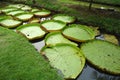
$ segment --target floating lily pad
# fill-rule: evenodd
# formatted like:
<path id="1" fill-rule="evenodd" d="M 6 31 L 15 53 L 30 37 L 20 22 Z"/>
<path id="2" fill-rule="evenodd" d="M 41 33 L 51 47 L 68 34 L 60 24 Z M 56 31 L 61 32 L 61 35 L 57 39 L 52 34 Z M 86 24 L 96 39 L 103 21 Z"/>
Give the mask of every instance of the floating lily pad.
<path id="1" fill-rule="evenodd" d="M 19 26 L 22 22 L 17 20 L 9 19 L 4 19 L 0 21 L 0 24 L 5 27 L 9 28 L 13 28 Z"/>
<path id="2" fill-rule="evenodd" d="M 58 43 L 67 43 L 72 44 L 76 46 L 78 46 L 77 43 L 75 43 L 69 40 L 62 35 L 61 32 L 52 32 L 48 34 L 45 38 L 45 43 L 48 45 L 54 45 Z"/>
<path id="3" fill-rule="evenodd" d="M 99 27 L 96 27 L 90 26 L 91 30 L 92 28 L 93 30 L 94 31 L 96 36 L 100 35 L 100 32 Z"/>
<path id="4" fill-rule="evenodd" d="M 8 15 L 12 15 L 12 16 L 22 13 L 26 13 L 22 10 L 13 10 L 15 11 L 11 11 L 6 14 Z"/>
<path id="5" fill-rule="evenodd" d="M 5 19 L 12 19 L 12 17 L 7 15 L 0 15 L 0 21 L 1 21 Z"/>
<path id="6" fill-rule="evenodd" d="M 27 24 L 19 26 L 17 29 L 17 31 L 21 33 L 30 40 L 42 38 L 45 34 L 47 32 L 43 31 L 40 27 L 40 24 L 38 23 L 30 23 L 32 24 Z"/>
<path id="7" fill-rule="evenodd" d="M 75 21 L 75 17 L 62 14 L 58 14 L 54 16 L 53 15 L 53 20 L 58 20 L 62 21 L 66 23 L 73 23 Z"/>
<path id="8" fill-rule="evenodd" d="M 66 27 L 65 27 L 62 32 L 64 36 L 65 36 L 69 39 L 80 42 L 83 42 L 89 40 L 94 39 L 95 35 L 95 32 L 90 28 L 84 25 L 74 24 L 71 25 Z"/>
<path id="9" fill-rule="evenodd" d="M 52 13 L 48 10 L 41 10 L 39 11 L 35 11 L 34 14 L 35 16 L 46 17 L 44 16 L 48 16 Z"/>
<path id="10" fill-rule="evenodd" d="M 85 64 L 85 59 L 81 52 L 80 53 L 80 49 L 73 45 L 67 44 L 58 44 L 54 46 L 48 46 L 47 48 L 47 46 L 43 48 L 42 47 L 41 54 L 45 55 L 48 59 L 52 67 L 53 66 L 55 68 L 56 68 L 62 72 L 64 76 L 64 78 L 74 79 L 79 75 L 83 68 Z"/>
<path id="11" fill-rule="evenodd" d="M 62 29 L 66 26 L 66 23 L 60 21 L 52 20 L 46 20 L 48 21 L 43 21 L 41 24 L 44 29 L 49 32 L 54 31 L 58 31 Z"/>
<path id="12" fill-rule="evenodd" d="M 32 12 L 41 11 L 39 9 L 35 8 L 30 11 Z"/>
<path id="13" fill-rule="evenodd" d="M 27 21 L 31 19 L 33 16 L 33 14 L 29 13 L 21 13 L 14 16 L 16 17 L 16 18 L 23 21 Z"/>
<path id="14" fill-rule="evenodd" d="M 5 7 L 7 8 L 3 8 L 1 11 L 5 13 L 15 10 L 17 10 L 17 8 L 11 7 Z"/>
<path id="15" fill-rule="evenodd" d="M 26 11 L 30 11 L 32 8 L 29 6 L 26 5 L 21 8 L 21 9 Z"/>
<path id="16" fill-rule="evenodd" d="M 38 18 L 33 18 L 29 20 L 29 23 L 39 23 L 40 21 L 40 19 Z"/>
<path id="17" fill-rule="evenodd" d="M 103 34 L 105 40 L 113 43 L 118 45 L 119 43 L 117 39 L 114 35 L 107 34 Z"/>
<path id="18" fill-rule="evenodd" d="M 24 7 L 26 5 L 22 4 L 11 4 L 7 6 L 9 7 L 20 8 Z"/>
<path id="19" fill-rule="evenodd" d="M 120 47 L 113 44 L 109 42 L 101 40 L 92 40 L 94 41 L 90 41 L 86 43 L 85 43 L 81 46 L 81 50 L 84 54 L 87 59 L 92 65 L 96 66 L 96 68 L 101 70 L 104 71 L 105 71 L 111 74 L 116 74 L 120 75 Z"/>

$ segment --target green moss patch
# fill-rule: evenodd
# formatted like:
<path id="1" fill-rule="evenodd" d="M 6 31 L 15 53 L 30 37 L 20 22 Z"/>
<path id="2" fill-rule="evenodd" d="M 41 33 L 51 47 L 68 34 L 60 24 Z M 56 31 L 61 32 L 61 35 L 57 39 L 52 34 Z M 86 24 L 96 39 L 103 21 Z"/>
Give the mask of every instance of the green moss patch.
<path id="1" fill-rule="evenodd" d="M 0 80 L 62 80 L 64 79 L 59 76 L 61 75 L 58 75 L 57 71 L 50 66 L 47 61 L 44 60 L 44 59 L 35 49 L 25 38 L 20 35 L 17 34 L 13 31 L 0 27 L 0 72 L 1 72 L 0 76 Z"/>

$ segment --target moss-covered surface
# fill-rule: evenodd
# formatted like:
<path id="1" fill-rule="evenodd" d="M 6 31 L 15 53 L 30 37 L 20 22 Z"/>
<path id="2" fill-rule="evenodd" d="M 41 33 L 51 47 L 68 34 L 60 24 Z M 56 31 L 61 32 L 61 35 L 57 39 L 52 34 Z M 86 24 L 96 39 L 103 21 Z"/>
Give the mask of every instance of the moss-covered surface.
<path id="1" fill-rule="evenodd" d="M 16 32 L 0 27 L 0 80 L 64 80 L 59 76 L 61 75 L 58 75 L 56 70 L 52 68 L 51 67 L 48 63 L 48 62 L 44 60 L 44 59 L 35 49 L 27 40 L 20 35 L 15 33 Z"/>

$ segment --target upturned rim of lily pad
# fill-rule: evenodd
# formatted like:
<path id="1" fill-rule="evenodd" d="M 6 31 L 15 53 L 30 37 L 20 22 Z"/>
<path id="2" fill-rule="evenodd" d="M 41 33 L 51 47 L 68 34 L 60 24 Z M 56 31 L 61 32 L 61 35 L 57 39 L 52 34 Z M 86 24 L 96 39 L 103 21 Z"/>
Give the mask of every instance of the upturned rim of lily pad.
<path id="1" fill-rule="evenodd" d="M 34 15 L 31 13 L 26 12 L 24 13 L 20 13 L 15 15 L 14 17 L 22 21 L 27 21 L 31 19 Z M 23 17 L 24 18 L 20 18 L 20 16 L 24 16 L 25 14 L 26 16 L 29 15 L 31 15 L 27 18 Z"/>
<path id="2" fill-rule="evenodd" d="M 35 11 L 32 13 L 36 16 L 41 17 L 46 17 L 50 15 L 51 13 L 51 11 L 44 9 L 43 10 Z"/>
<path id="3" fill-rule="evenodd" d="M 67 24 L 63 22 L 58 20 L 46 20 L 42 22 L 41 21 L 41 25 L 44 30 L 50 32 L 59 31 L 63 29 L 66 25 Z M 52 29 L 53 28 L 57 27 L 55 26 L 53 27 L 54 26 L 49 26 L 50 23 L 51 25 L 54 23 L 61 25 L 60 28 L 54 29 Z M 46 25 L 44 27 L 44 23 L 45 24 L 48 24 L 47 27 L 47 28 L 46 27 Z M 48 28 L 48 27 L 50 27 L 52 28 L 50 29 L 46 29 Z M 52 22 L 53 23 L 51 23 L 51 22 Z"/>
<path id="4" fill-rule="evenodd" d="M 5 19 L 0 20 L 0 24 L 3 26 L 7 28 L 14 28 L 17 27 L 22 24 L 22 22 L 18 20 L 14 20 L 15 19 L 5 18 Z M 7 21 L 7 22 L 4 22 L 4 21 Z M 10 23 L 10 21 L 13 21 Z M 10 25 L 8 23 L 10 23 Z M 15 23 L 14 25 L 13 23 Z M 13 22 L 13 23 L 12 23 Z"/>
<path id="5" fill-rule="evenodd" d="M 120 47 L 117 45 L 107 41 L 103 40 L 91 40 L 85 43 L 82 43 L 82 45 L 80 47 L 81 50 L 84 55 L 89 63 L 97 69 L 103 72 L 114 75 L 120 75 L 120 71 L 119 66 L 120 68 L 119 60 L 120 62 L 120 56 L 119 58 L 120 54 L 119 55 L 120 51 Z M 117 68 L 116 66 L 117 64 Z"/>
<path id="6" fill-rule="evenodd" d="M 41 25 L 40 23 L 29 23 L 29 24 L 22 25 L 18 27 L 18 26 L 16 30 L 17 32 L 23 35 L 29 40 L 35 40 L 35 39 L 39 39 L 42 38 L 46 33 L 44 30 L 42 30 Z M 35 29 L 35 28 L 39 28 L 39 31 L 42 31 L 43 33 L 39 33 L 39 35 L 33 37 L 35 37 L 29 38 L 30 37 L 30 35 L 27 35 L 25 34 L 26 32 L 24 33 L 22 32 L 22 30 L 29 29 L 32 28 Z M 33 34 L 35 32 L 36 33 L 36 31 L 34 31 L 34 32 L 32 31 Z M 38 30 L 38 29 L 37 29 Z M 29 31 L 29 30 L 28 31 Z M 37 32 L 38 33 L 38 32 Z M 28 34 L 29 34 L 29 33 Z"/>
<path id="7" fill-rule="evenodd" d="M 48 45 L 54 45 L 60 43 L 72 44 L 73 45 L 78 46 L 78 44 L 69 40 L 70 39 L 65 38 L 60 31 L 55 31 L 57 32 L 52 32 L 48 33 L 45 37 L 45 44 Z M 57 36 L 55 35 L 61 35 L 63 37 L 62 40 L 64 39 L 64 41 L 59 42 L 55 43 L 57 42 L 55 40 L 54 43 L 48 43 L 46 42 L 50 40 L 48 39 L 52 37 L 53 40 L 53 36 Z M 59 39 L 60 41 L 60 38 Z"/>
<path id="8" fill-rule="evenodd" d="M 85 57 L 79 48 L 74 45 L 70 44 L 63 43 L 59 43 L 55 45 L 44 46 L 41 50 L 40 52 L 44 57 L 45 55 L 45 59 L 47 59 L 49 61 L 52 67 L 56 68 L 61 71 L 64 76 L 65 79 L 76 79 L 82 71 L 85 65 L 86 60 Z M 56 53 L 58 50 L 59 54 L 60 54 L 60 56 L 64 56 L 65 57 L 66 56 L 65 60 L 66 59 L 70 53 L 67 52 L 66 51 L 68 50 L 62 50 L 67 53 L 65 54 L 69 54 L 68 55 L 62 54 L 61 53 L 61 52 L 59 52 L 59 51 L 60 50 L 55 47 L 64 47 L 62 48 L 66 47 L 70 47 L 75 50 L 76 50 L 76 53 L 71 53 L 78 56 L 80 61 L 79 70 L 78 68 L 77 72 L 74 73 L 76 74 L 71 74 L 67 75 L 63 72 L 67 70 L 62 70 L 64 71 L 60 70 L 61 69 L 55 66 L 55 64 L 51 64 L 52 63 L 46 55 L 45 50 L 48 49 L 53 49 L 52 52 L 54 49 Z M 61 61 L 60 65 L 60 67 L 64 66 L 62 65 L 61 64 L 63 64 Z M 55 58 L 56 59 L 55 57 L 59 57 L 57 56 L 59 55 L 55 56 L 54 57 L 54 58 L 51 58 L 54 59 Z M 70 59 L 70 64 L 71 62 L 72 61 L 74 61 Z M 59 61 L 58 61 L 56 63 L 57 65 Z M 70 68 L 68 71 L 71 70 Z M 71 69 L 76 69 L 74 68 L 73 68 Z M 59 60 L 60 60 L 60 58 L 58 59 Z M 68 66 L 70 66 L 69 64 Z M 49 54 L 50 56 L 50 53 Z"/>
<path id="9" fill-rule="evenodd" d="M 85 25 L 81 25 L 81 24 L 71 24 L 71 25 L 67 26 L 65 28 L 62 29 L 62 34 L 69 39 L 77 42 L 86 42 L 86 41 L 91 40 L 95 38 L 95 33 L 94 30 Z M 85 34 L 82 33 L 85 32 L 86 34 L 89 34 L 87 36 L 89 35 L 89 38 L 84 36 Z M 65 32 L 65 31 L 70 29 L 73 28 L 68 34 L 67 32 Z M 84 38 L 87 38 L 87 39 L 83 39 L 80 37 L 83 36 Z M 74 28 L 78 28 L 77 30 L 74 30 Z M 69 33 L 74 33 L 70 35 Z M 82 34 L 78 34 L 78 32 Z M 78 29 L 80 30 L 77 32 Z M 81 30 L 83 30 L 81 31 Z M 77 37 L 77 36 L 79 36 Z M 73 35 L 74 35 L 74 36 Z"/>

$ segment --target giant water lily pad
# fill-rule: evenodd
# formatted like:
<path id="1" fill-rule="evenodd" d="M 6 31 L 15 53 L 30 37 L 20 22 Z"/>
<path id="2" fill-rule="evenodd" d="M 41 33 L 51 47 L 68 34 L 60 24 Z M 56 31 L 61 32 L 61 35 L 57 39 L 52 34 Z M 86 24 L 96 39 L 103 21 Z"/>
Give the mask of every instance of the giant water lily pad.
<path id="1" fill-rule="evenodd" d="M 29 13 L 21 13 L 14 16 L 16 17 L 16 18 L 23 21 L 27 21 L 31 19 L 33 16 L 33 14 Z"/>
<path id="2" fill-rule="evenodd" d="M 66 38 L 60 33 L 62 32 L 53 32 L 49 33 L 45 38 L 45 41 L 46 45 L 54 45 L 58 43 L 67 43 L 72 44 L 76 46 L 78 46 L 77 43 L 72 42 Z"/>
<path id="3" fill-rule="evenodd" d="M 2 19 L 4 20 L 0 20 L 0 24 L 5 27 L 9 28 L 13 28 L 19 26 L 22 22 L 17 20 L 9 19 Z"/>
<path id="4" fill-rule="evenodd" d="M 34 8 L 30 11 L 34 13 L 34 12 L 39 11 L 41 11 L 39 9 L 35 8 Z"/>
<path id="5" fill-rule="evenodd" d="M 63 35 L 72 40 L 80 42 L 85 42 L 83 41 L 94 39 L 95 35 L 95 32 L 90 28 L 84 25 L 74 24 L 71 25 L 66 27 L 65 27 L 62 32 L 63 34 Z"/>
<path id="6" fill-rule="evenodd" d="M 11 11 L 6 14 L 8 15 L 12 15 L 12 16 L 22 13 L 26 13 L 22 10 L 13 10 L 15 11 Z"/>
<path id="7" fill-rule="evenodd" d="M 80 49 L 73 45 L 67 44 L 58 44 L 54 46 L 50 46 L 46 47 L 48 46 L 44 47 L 41 51 L 41 54 L 45 55 L 48 59 L 51 65 L 55 68 L 56 68 L 62 72 L 64 76 L 64 78 L 68 78 L 75 79 L 79 74 L 82 70 L 85 64 L 85 59 L 81 52 L 80 53 Z"/>
<path id="8" fill-rule="evenodd" d="M 5 7 L 7 8 L 3 8 L 1 11 L 5 13 L 12 11 L 17 10 L 17 8 L 11 7 Z"/>
<path id="9" fill-rule="evenodd" d="M 94 41 L 90 41 L 86 43 L 85 43 L 81 46 L 81 50 L 84 54 L 87 59 L 92 65 L 96 66 L 96 68 L 101 70 L 104 71 L 105 71 L 112 74 L 116 74 L 120 75 L 120 47 L 113 44 L 109 42 L 100 40 L 92 40 Z"/>
<path id="10" fill-rule="evenodd" d="M 43 21 L 41 24 L 43 28 L 47 31 L 51 32 L 52 31 L 58 31 L 62 29 L 66 26 L 66 23 L 60 21 L 52 20 L 46 20 L 48 21 Z"/>
<path id="11" fill-rule="evenodd" d="M 32 24 L 27 24 L 19 26 L 17 29 L 18 32 L 20 32 L 30 40 L 37 39 L 38 39 L 44 36 L 46 32 L 44 31 L 40 28 L 40 24 L 38 23 L 30 23 Z"/>
<path id="12" fill-rule="evenodd" d="M 22 4 L 11 4 L 7 6 L 9 7 L 20 8 L 24 7 L 26 5 Z"/>
<path id="13" fill-rule="evenodd" d="M 119 43 L 117 39 L 114 35 L 107 34 L 103 34 L 105 40 L 113 43 L 118 45 Z"/>
<path id="14" fill-rule="evenodd" d="M 75 21 L 75 17 L 62 14 L 56 14 L 58 15 L 54 15 L 53 18 L 54 20 L 58 20 L 62 21 L 66 23 L 73 23 Z"/>
<path id="15" fill-rule="evenodd" d="M 34 14 L 36 16 L 44 17 L 50 15 L 52 13 L 48 10 L 42 10 L 38 11 L 35 11 Z"/>
<path id="16" fill-rule="evenodd" d="M 29 20 L 29 23 L 39 23 L 40 21 L 40 19 L 38 18 L 33 18 Z"/>
<path id="17" fill-rule="evenodd" d="M 21 9 L 26 11 L 30 11 L 32 8 L 29 6 L 26 5 L 21 8 Z"/>

